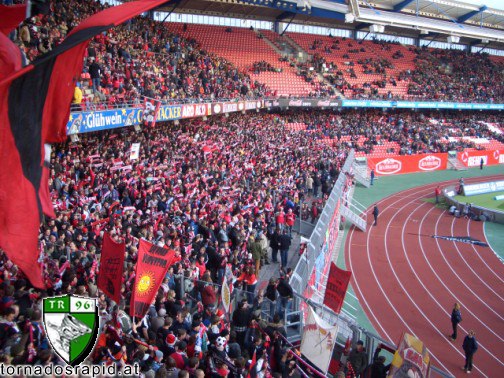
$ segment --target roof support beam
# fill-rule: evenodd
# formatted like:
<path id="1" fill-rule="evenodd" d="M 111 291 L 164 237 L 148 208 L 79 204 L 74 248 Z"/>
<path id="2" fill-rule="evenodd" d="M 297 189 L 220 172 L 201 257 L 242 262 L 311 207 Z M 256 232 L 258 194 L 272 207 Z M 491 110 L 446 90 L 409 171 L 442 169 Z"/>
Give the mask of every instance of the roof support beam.
<path id="1" fill-rule="evenodd" d="M 480 10 L 475 10 L 467 13 L 459 17 L 457 20 L 458 23 L 462 23 L 477 15 L 482 13 L 483 12 L 488 9 L 486 5 L 483 5 L 483 6 L 478 9 Z"/>
<path id="2" fill-rule="evenodd" d="M 482 43 L 482 40 L 480 39 L 476 39 L 472 41 L 469 44 L 469 48 L 473 48 L 472 47 Z"/>
<path id="3" fill-rule="evenodd" d="M 286 19 L 291 18 L 294 13 L 289 11 L 285 11 L 276 17 L 276 21 L 282 21 Z"/>
<path id="4" fill-rule="evenodd" d="M 394 12 L 399 12 L 410 4 L 414 2 L 416 0 L 405 0 L 395 5 L 393 9 Z"/>
<path id="5" fill-rule="evenodd" d="M 370 26 L 372 24 L 366 23 L 358 23 L 360 24 L 356 25 L 354 29 L 357 31 L 359 31 L 366 28 Z"/>

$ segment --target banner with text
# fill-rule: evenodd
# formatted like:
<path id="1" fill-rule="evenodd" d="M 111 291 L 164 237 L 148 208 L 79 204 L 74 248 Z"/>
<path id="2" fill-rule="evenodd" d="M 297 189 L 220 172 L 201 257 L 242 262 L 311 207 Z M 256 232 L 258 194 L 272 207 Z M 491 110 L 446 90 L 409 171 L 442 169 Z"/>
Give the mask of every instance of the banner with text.
<path id="1" fill-rule="evenodd" d="M 120 303 L 124 260 L 125 250 L 125 243 L 117 243 L 112 239 L 108 233 L 105 232 L 100 260 L 100 268 L 97 279 L 97 287 L 104 292 L 109 298 L 113 299 L 116 303 Z"/>
<path id="2" fill-rule="evenodd" d="M 470 167 L 475 167 L 480 166 L 482 158 L 484 166 L 491 165 L 504 164 L 504 150 L 472 150 L 468 151 L 458 152 L 457 155 L 458 160 L 462 162 L 465 166 Z"/>
<path id="3" fill-rule="evenodd" d="M 326 286 L 324 305 L 328 307 L 336 313 L 339 314 L 341 310 L 351 277 L 351 272 L 343 270 L 339 268 L 332 262 Z"/>
<path id="4" fill-rule="evenodd" d="M 316 314 L 310 305 L 309 308 L 307 319 L 303 327 L 303 334 L 300 348 L 300 352 L 318 368 L 325 374 L 328 369 L 337 335 L 338 327 L 337 325 L 331 325 L 327 323 Z"/>
<path id="5" fill-rule="evenodd" d="M 404 333 L 399 344 L 399 346 L 394 355 L 387 377 L 402 378 L 407 378 L 411 377 L 420 378 L 425 378 L 429 377 L 430 371 L 430 356 L 429 352 L 421 340 L 407 333 Z"/>
<path id="6" fill-rule="evenodd" d="M 98 131 L 123 127 L 139 124 L 143 124 L 147 117 L 144 108 L 139 106 L 138 108 L 127 108 L 111 110 L 103 110 L 76 112 L 72 112 L 67 127 L 67 135 Z M 253 101 L 244 101 L 195 104 L 165 105 L 161 105 L 157 111 L 157 116 L 149 115 L 149 121 L 155 120 L 155 122 L 170 121 L 182 119 L 201 117 L 217 114 L 259 109 L 263 108 L 264 104 L 264 100 L 255 100 Z M 157 107 L 157 104 L 150 104 L 145 103 L 143 107 L 148 106 L 150 110 L 153 106 Z"/>
<path id="7" fill-rule="evenodd" d="M 504 181 L 496 181 L 479 183 L 471 184 L 465 184 L 463 187 L 463 191 L 465 196 L 469 196 L 497 192 L 504 191 Z"/>
<path id="8" fill-rule="evenodd" d="M 431 153 L 433 154 L 410 155 L 399 155 L 383 158 L 368 158 L 367 160 L 369 169 L 374 169 L 376 176 L 411 173 L 420 172 L 425 172 L 437 170 L 445 170 L 447 167 L 448 157 L 448 153 Z"/>
<path id="9" fill-rule="evenodd" d="M 140 319 L 144 317 L 148 310 L 150 305 L 156 296 L 159 288 L 174 258 L 175 251 L 149 243 L 141 238 L 139 245 L 138 252 L 138 258 L 136 268 L 134 289 L 132 294 L 130 306 L 130 315 Z"/>

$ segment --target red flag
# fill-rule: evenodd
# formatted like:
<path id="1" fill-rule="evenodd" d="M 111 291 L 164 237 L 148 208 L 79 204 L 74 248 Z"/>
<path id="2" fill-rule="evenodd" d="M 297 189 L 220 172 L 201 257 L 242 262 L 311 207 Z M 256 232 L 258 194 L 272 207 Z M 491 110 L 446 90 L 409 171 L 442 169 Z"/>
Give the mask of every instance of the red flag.
<path id="1" fill-rule="evenodd" d="M 10 32 L 17 28 L 20 23 L 26 18 L 26 4 L 22 4 L 18 5 L 14 5 L 10 6 L 0 5 L 0 32 L 8 36 Z"/>
<path id="2" fill-rule="evenodd" d="M 138 259 L 136 267 L 135 280 L 135 284 L 131 298 L 130 307 L 130 315 L 139 318 L 143 318 L 155 297 L 168 269 L 172 264 L 174 259 L 175 251 L 149 243 L 144 240 L 140 240 L 138 254 Z"/>
<path id="3" fill-rule="evenodd" d="M 256 378 L 257 376 L 257 365 L 256 350 L 254 350 L 253 358 L 252 358 L 248 373 L 247 378 Z"/>
<path id="4" fill-rule="evenodd" d="M 157 120 L 158 115 L 160 106 L 161 105 L 161 101 L 156 99 L 153 99 L 146 97 L 144 99 L 144 107 L 142 117 L 143 121 L 146 126 L 154 127 Z"/>
<path id="5" fill-rule="evenodd" d="M 25 273 L 33 286 L 44 289 L 41 268 L 37 262 L 38 256 L 37 239 L 42 213 L 55 216 L 49 194 L 47 162 L 50 155 L 49 143 L 61 142 L 66 139 L 66 129 L 76 81 L 82 71 L 84 53 L 89 40 L 94 36 L 139 14 L 165 3 L 167 0 L 142 0 L 132 2 L 128 2 L 116 7 L 111 7 L 88 18 L 71 31 L 65 40 L 49 53 L 42 56 L 28 66 L 21 68 L 21 52 L 4 34 L 0 32 L 0 231 L 0 247 L 6 252 L 9 259 Z"/>
<path id="6" fill-rule="evenodd" d="M 100 269 L 97 282 L 98 288 L 102 290 L 106 295 L 117 303 L 119 303 L 121 298 L 121 291 L 123 267 L 124 261 L 125 247 L 125 243 L 118 243 L 113 240 L 108 233 L 105 233 L 100 261 Z"/>
<path id="7" fill-rule="evenodd" d="M 336 313 L 338 314 L 341 310 L 351 276 L 351 272 L 340 269 L 332 262 L 327 282 L 325 296 L 324 301 L 324 305 L 328 307 Z"/>

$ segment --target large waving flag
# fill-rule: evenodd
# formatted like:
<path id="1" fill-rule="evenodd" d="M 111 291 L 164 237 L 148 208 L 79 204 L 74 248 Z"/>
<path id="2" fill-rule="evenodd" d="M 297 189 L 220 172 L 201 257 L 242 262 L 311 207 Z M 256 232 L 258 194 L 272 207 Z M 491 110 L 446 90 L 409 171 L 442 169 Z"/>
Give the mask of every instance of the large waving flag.
<path id="1" fill-rule="evenodd" d="M 8 6 L 4 5 L 0 5 L 0 32 L 7 35 L 15 29 L 25 19 L 26 13 L 26 4 L 21 4 L 19 5 L 14 5 Z"/>
<path id="2" fill-rule="evenodd" d="M 105 232 L 100 260 L 100 270 L 97 279 L 97 287 L 101 290 L 110 298 L 119 304 L 121 297 L 121 291 L 125 252 L 125 244 L 115 242 L 108 233 Z"/>
<path id="3" fill-rule="evenodd" d="M 37 236 L 42 214 L 54 216 L 48 188 L 48 163 L 50 156 L 49 144 L 64 141 L 66 137 L 66 128 L 76 81 L 82 71 L 84 53 L 89 40 L 96 35 L 133 17 L 167 2 L 166 0 L 143 0 L 126 3 L 107 9 L 88 18 L 76 27 L 59 46 L 41 57 L 28 66 L 21 68 L 22 57 L 20 51 L 4 34 L 0 32 L 0 246 L 14 263 L 26 274 L 33 286 L 40 288 L 44 287 L 41 268 L 38 263 Z"/>
<path id="4" fill-rule="evenodd" d="M 139 244 L 138 253 L 138 258 L 135 273 L 135 282 L 130 304 L 130 315 L 139 319 L 143 318 L 147 312 L 151 304 L 155 298 L 168 269 L 174 262 L 175 251 L 155 245 L 141 239 Z"/>

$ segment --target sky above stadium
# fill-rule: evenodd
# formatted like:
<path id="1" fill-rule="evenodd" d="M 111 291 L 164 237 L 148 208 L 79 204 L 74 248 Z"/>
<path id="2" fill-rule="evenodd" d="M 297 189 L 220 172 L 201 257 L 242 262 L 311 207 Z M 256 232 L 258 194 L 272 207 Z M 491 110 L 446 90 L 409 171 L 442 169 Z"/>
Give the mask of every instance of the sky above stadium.
<path id="1" fill-rule="evenodd" d="M 501 9 L 499 10 L 504 10 L 504 1 L 502 0 L 461 0 L 464 2 L 477 5 L 485 5 L 490 8 Z"/>

